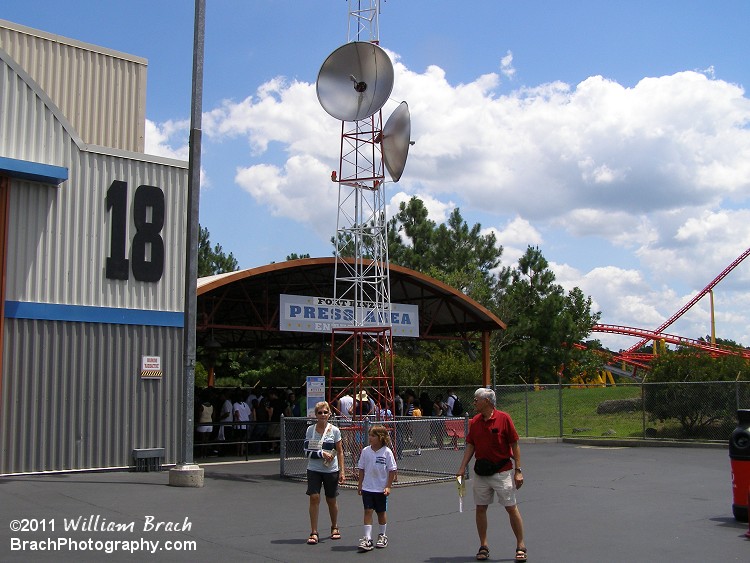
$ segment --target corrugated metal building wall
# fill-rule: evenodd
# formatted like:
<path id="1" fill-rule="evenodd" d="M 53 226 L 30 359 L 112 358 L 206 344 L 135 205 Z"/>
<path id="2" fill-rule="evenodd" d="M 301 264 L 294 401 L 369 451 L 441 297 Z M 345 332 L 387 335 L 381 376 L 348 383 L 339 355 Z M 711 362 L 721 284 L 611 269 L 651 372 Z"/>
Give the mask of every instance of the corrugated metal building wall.
<path id="1" fill-rule="evenodd" d="M 50 96 L 13 57 L 0 48 L 0 174 L 10 178 L 9 201 L 2 202 L 8 213 L 7 244 L 4 251 L 6 275 L 2 370 L 0 377 L 0 473 L 10 473 L 129 466 L 133 448 L 166 447 L 166 462 L 176 462 L 181 438 L 182 356 L 187 181 L 187 163 L 84 143 L 66 111 L 57 107 Z M 86 110 L 88 123 L 99 124 L 89 131 L 119 128 L 123 115 L 113 106 L 95 104 Z M 89 84 L 60 78 L 59 83 L 90 91 L 89 103 L 98 98 L 100 69 L 67 66 L 65 71 L 88 76 Z M 163 375 L 160 379 L 141 378 L 142 356 L 159 356 Z M 42 52 L 53 48 L 36 43 L 45 38 L 41 31 L 18 44 Z M 44 175 L 49 169 L 66 171 L 67 181 L 57 182 Z M 133 81 L 122 96 L 134 99 L 139 86 Z M 118 234 L 121 238 L 119 268 L 110 267 L 118 252 Z M 129 70 L 123 66 L 116 74 L 127 84 Z M 95 56 L 86 65 L 107 65 Z M 50 65 L 50 59 L 41 58 L 38 65 Z M 163 241 L 163 261 L 157 249 Z M 144 255 L 136 258 L 136 246 Z"/>
<path id="2" fill-rule="evenodd" d="M 85 143 L 99 145 L 142 153 L 144 146 L 147 63 L 145 59 L 45 32 L 0 19 L 0 45 L 42 88 L 68 119 Z"/>
<path id="3" fill-rule="evenodd" d="M 131 453 L 134 448 L 166 447 L 166 460 L 175 462 L 179 453 L 181 402 L 182 329 L 97 323 L 63 322 L 6 318 L 1 422 L 2 428 L 0 473 L 11 473 L 77 469 L 125 467 L 131 464 Z M 160 354 L 164 373 L 161 380 L 140 379 L 140 361 L 143 354 Z"/>

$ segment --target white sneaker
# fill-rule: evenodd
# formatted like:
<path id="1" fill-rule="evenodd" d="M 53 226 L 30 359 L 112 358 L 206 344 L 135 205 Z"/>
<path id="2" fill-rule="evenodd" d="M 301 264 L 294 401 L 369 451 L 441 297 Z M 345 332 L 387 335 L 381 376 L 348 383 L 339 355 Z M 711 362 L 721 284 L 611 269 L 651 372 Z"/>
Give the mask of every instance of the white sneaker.
<path id="1" fill-rule="evenodd" d="M 379 534 L 375 545 L 376 548 L 386 548 L 388 544 L 388 540 L 387 536 L 383 534 Z"/>
<path id="2" fill-rule="evenodd" d="M 360 552 L 372 551 L 373 547 L 373 543 L 371 539 L 369 538 L 362 538 L 359 543 L 358 548 Z"/>

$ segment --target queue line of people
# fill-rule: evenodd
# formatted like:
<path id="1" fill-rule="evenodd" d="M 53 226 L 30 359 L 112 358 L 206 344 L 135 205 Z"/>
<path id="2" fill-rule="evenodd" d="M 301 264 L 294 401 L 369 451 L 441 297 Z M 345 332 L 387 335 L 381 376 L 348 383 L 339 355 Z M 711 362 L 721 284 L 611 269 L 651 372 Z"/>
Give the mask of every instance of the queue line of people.
<path id="1" fill-rule="evenodd" d="M 454 408 L 460 401 L 454 389 L 449 387 L 445 395 L 438 393 L 434 398 L 430 398 L 429 393 L 424 391 L 418 395 L 413 389 L 407 389 L 402 393 L 396 387 L 394 397 L 394 403 L 395 413 L 388 413 L 398 417 L 407 416 L 423 416 L 427 417 L 448 416 L 463 416 L 463 412 L 455 413 Z M 353 396 L 346 391 L 337 398 L 333 400 L 331 406 L 335 415 L 345 419 L 370 415 L 387 408 L 387 406 L 377 404 L 371 395 L 364 388 Z"/>
<path id="2" fill-rule="evenodd" d="M 197 422 L 196 431 L 196 454 L 200 457 L 208 457 L 226 455 L 246 455 L 245 447 L 249 441 L 254 453 L 268 452 L 274 453 L 279 451 L 280 429 L 281 416 L 299 416 L 302 409 L 301 402 L 294 391 L 290 389 L 283 390 L 273 387 L 266 389 L 255 387 L 248 392 L 240 388 L 232 390 L 208 388 L 196 393 L 195 418 Z"/>

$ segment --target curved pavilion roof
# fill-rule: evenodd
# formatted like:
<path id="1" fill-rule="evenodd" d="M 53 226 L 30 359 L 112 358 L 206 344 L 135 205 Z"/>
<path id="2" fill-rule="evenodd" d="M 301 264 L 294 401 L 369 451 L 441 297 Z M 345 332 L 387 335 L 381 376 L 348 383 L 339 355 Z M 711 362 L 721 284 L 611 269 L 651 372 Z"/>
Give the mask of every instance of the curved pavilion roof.
<path id="1" fill-rule="evenodd" d="M 335 257 L 293 260 L 197 279 L 197 321 L 198 343 L 203 344 L 211 336 L 226 349 L 310 348 L 319 346 L 330 339 L 330 335 L 279 331 L 279 294 L 288 294 L 321 297 L 333 297 Z M 410 269 L 390 264 L 391 302 L 419 306 L 420 339 L 475 339 L 482 333 L 505 329 L 506 325 L 489 310 L 457 290 L 435 279 Z"/>

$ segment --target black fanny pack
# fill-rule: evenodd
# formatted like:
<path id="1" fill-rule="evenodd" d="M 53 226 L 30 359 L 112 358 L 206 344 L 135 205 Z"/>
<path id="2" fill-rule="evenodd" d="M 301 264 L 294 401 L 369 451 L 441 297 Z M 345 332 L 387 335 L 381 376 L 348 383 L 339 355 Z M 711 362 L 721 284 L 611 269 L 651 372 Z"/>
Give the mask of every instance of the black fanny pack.
<path id="1" fill-rule="evenodd" d="M 474 471 L 477 475 L 482 476 L 489 476 L 495 474 L 511 459 L 507 458 L 507 459 L 502 460 L 498 463 L 494 463 L 487 459 L 476 459 L 474 466 Z"/>

